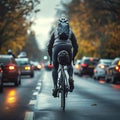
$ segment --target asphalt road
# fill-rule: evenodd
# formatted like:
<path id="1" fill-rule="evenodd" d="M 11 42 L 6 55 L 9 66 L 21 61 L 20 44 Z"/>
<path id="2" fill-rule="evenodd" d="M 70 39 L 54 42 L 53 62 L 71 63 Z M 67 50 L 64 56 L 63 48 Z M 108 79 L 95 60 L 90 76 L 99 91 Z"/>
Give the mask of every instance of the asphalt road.
<path id="1" fill-rule="evenodd" d="M 103 80 L 97 81 L 94 80 L 88 76 L 78 77 L 80 76 L 74 75 L 74 78 L 75 88 L 73 92 L 68 94 L 68 96 L 66 99 L 66 108 L 65 112 L 63 112 L 60 106 L 60 98 L 54 98 L 52 95 L 53 83 L 51 73 L 51 71 L 47 71 L 44 70 L 35 72 L 35 76 L 34 78 L 24 77 L 22 78 L 22 82 L 20 86 L 19 87 L 15 87 L 11 84 L 4 85 L 4 91 L 0 96 L 0 120 L 119 120 L 120 118 L 120 113 L 119 115 L 120 109 L 120 85 L 119 83 L 115 85 L 106 83 Z"/>
<path id="2" fill-rule="evenodd" d="M 37 101 L 35 105 L 34 119 L 37 120 L 119 120 L 120 118 L 120 113 L 119 115 L 120 107 L 120 84 L 115 85 L 106 83 L 102 80 L 98 81 L 96 81 L 91 78 L 87 76 L 80 77 L 75 75 L 74 74 L 75 86 L 74 92 L 68 94 L 68 96 L 66 100 L 66 111 L 64 112 L 61 110 L 60 105 L 60 98 L 56 98 L 52 97 L 52 89 L 53 87 L 51 79 L 51 72 L 44 72 L 44 76 L 42 82 L 42 88 L 40 94 L 37 95 Z"/>
<path id="3" fill-rule="evenodd" d="M 22 77 L 21 81 L 21 85 L 17 87 L 15 87 L 13 83 L 5 83 L 4 85 L 4 89 L 3 93 L 0 93 L 0 120 L 24 120 L 26 112 L 29 111 L 33 110 L 35 108 L 31 105 L 30 101 L 36 99 L 36 97 L 32 94 L 37 91 L 39 91 L 36 88 L 37 83 L 40 77 L 42 72 L 40 70 L 39 72 L 35 72 L 35 76 L 34 78 L 30 78 L 29 76 Z"/>

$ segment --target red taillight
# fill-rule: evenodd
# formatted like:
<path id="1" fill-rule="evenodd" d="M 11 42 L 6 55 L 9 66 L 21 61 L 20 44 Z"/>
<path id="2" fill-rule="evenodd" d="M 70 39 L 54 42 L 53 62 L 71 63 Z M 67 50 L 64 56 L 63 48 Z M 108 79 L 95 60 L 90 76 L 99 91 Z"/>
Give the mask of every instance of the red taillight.
<path id="1" fill-rule="evenodd" d="M 80 65 L 83 67 L 87 67 L 87 64 L 83 63 Z"/>
<path id="2" fill-rule="evenodd" d="M 53 65 L 52 64 L 48 64 L 48 66 L 49 68 L 53 68 Z"/>
<path id="3" fill-rule="evenodd" d="M 9 68 L 9 70 L 15 70 L 15 66 L 11 65 L 7 68 Z"/>

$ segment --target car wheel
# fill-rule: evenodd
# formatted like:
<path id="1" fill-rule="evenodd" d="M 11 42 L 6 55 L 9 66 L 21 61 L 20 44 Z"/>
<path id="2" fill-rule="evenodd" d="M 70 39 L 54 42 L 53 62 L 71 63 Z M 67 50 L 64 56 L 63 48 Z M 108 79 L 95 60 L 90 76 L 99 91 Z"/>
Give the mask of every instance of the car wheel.
<path id="1" fill-rule="evenodd" d="M 99 77 L 97 75 L 96 78 L 97 82 L 99 79 Z"/>
<path id="2" fill-rule="evenodd" d="M 93 79 L 96 80 L 96 77 L 94 76 L 93 75 Z"/>
<path id="3" fill-rule="evenodd" d="M 4 92 L 3 91 L 3 82 L 1 82 L 0 89 L 0 93 Z"/>
<path id="4" fill-rule="evenodd" d="M 33 72 L 30 76 L 32 79 L 34 77 L 34 73 Z"/>
<path id="5" fill-rule="evenodd" d="M 113 75 L 111 80 L 114 85 L 117 81 L 117 80 Z"/>
<path id="6" fill-rule="evenodd" d="M 102 77 L 98 77 L 97 80 L 99 81 L 101 78 Z"/>
<path id="7" fill-rule="evenodd" d="M 20 77 L 19 74 L 15 80 L 14 84 L 16 85 L 14 86 L 18 86 L 19 84 Z"/>
<path id="8" fill-rule="evenodd" d="M 109 80 L 107 76 L 105 76 L 105 79 L 106 83 L 110 82 L 110 78 Z"/>
<path id="9" fill-rule="evenodd" d="M 19 75 L 19 85 L 21 85 L 21 75 Z"/>
<path id="10" fill-rule="evenodd" d="M 79 76 L 82 76 L 82 73 L 80 71 Z"/>
<path id="11" fill-rule="evenodd" d="M 93 74 L 90 74 L 90 77 L 93 78 Z"/>

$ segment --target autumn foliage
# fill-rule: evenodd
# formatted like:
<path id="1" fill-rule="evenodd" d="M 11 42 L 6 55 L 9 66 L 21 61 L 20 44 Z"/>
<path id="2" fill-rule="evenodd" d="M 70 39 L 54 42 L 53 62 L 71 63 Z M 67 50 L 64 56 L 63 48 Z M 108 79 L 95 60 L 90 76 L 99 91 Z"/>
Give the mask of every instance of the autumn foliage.
<path id="1" fill-rule="evenodd" d="M 33 13 L 35 16 L 35 12 L 37 12 L 36 6 L 40 4 L 39 0 L 35 1 L 37 0 L 0 0 L 0 54 L 6 54 L 8 49 L 12 49 L 16 55 L 18 53 L 23 49 L 30 39 L 28 39 L 28 33 L 27 35 L 28 29 L 30 32 L 30 28 L 31 26 L 33 21 L 31 21 L 31 17 L 33 17 Z"/>
<path id="2" fill-rule="evenodd" d="M 120 1 L 118 0 L 73 0 L 69 3 L 71 4 L 66 5 L 65 3 L 62 3 L 65 9 L 63 12 L 64 13 L 68 16 L 70 17 L 70 24 L 76 36 L 78 44 L 79 44 L 79 51 L 76 58 L 80 58 L 83 56 L 92 56 L 106 58 L 110 58 L 119 57 L 120 55 L 120 11 Z"/>

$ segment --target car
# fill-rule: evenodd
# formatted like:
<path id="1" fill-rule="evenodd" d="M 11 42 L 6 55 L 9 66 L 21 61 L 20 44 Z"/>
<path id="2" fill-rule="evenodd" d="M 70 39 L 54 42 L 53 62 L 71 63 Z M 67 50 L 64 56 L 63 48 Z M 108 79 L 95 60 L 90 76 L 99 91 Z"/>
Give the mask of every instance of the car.
<path id="1" fill-rule="evenodd" d="M 31 61 L 29 62 L 33 65 L 33 69 L 36 70 L 41 70 L 42 67 L 39 62 L 35 61 Z"/>
<path id="2" fill-rule="evenodd" d="M 20 53 L 17 57 L 20 58 L 26 58 L 27 57 L 27 53 L 23 51 L 21 52 Z"/>
<path id="3" fill-rule="evenodd" d="M 15 58 L 15 60 L 21 72 L 21 74 L 22 76 L 27 75 L 29 75 L 31 78 L 34 77 L 34 71 L 33 66 L 30 62 L 29 58 Z"/>
<path id="4" fill-rule="evenodd" d="M 0 93 L 3 92 L 3 79 L 2 76 L 3 78 L 3 73 L 2 66 L 0 66 Z"/>
<path id="5" fill-rule="evenodd" d="M 83 57 L 81 60 L 80 68 L 79 75 L 81 76 L 85 74 L 86 75 L 94 76 L 93 75 L 94 72 L 93 71 L 99 60 L 98 58 L 92 57 Z"/>
<path id="6" fill-rule="evenodd" d="M 81 61 L 82 60 L 78 59 L 75 61 L 74 70 L 74 74 L 79 75 L 80 67 Z"/>
<path id="7" fill-rule="evenodd" d="M 44 68 L 47 70 L 52 70 L 54 67 L 52 63 L 51 62 L 51 65 L 49 61 L 45 63 Z"/>
<path id="8" fill-rule="evenodd" d="M 20 71 L 18 67 L 14 57 L 11 55 L 0 55 L 0 64 L 2 65 L 3 75 L 2 77 L 3 83 L 8 82 L 12 82 L 16 85 L 14 86 L 17 86 L 21 84 L 21 78 Z"/>
<path id="9" fill-rule="evenodd" d="M 111 64 L 106 70 L 105 80 L 106 82 L 110 82 L 110 81 L 114 84 L 118 82 L 119 80 L 120 82 L 120 58 L 118 57 L 114 59 Z"/>
<path id="10" fill-rule="evenodd" d="M 107 66 L 108 68 L 109 66 L 112 62 L 112 59 L 100 59 L 98 63 L 94 69 L 94 73 L 93 78 L 96 80 L 98 80 L 102 78 L 105 79 L 106 70 Z"/>

